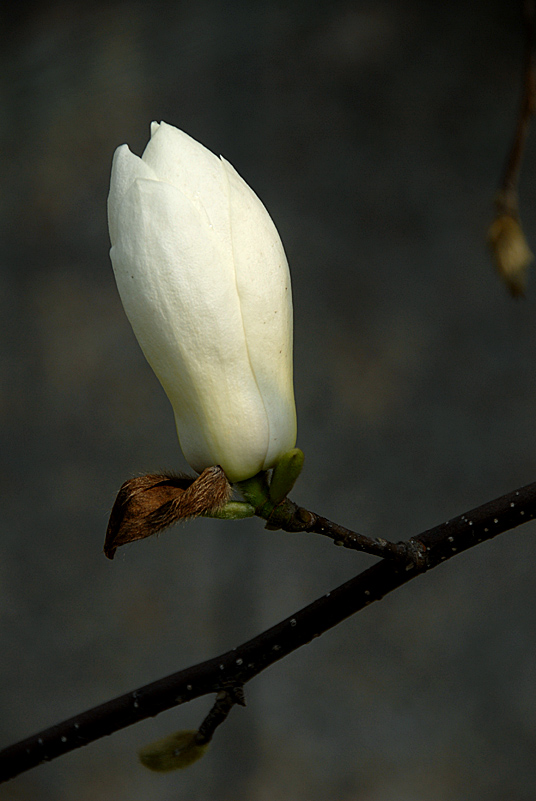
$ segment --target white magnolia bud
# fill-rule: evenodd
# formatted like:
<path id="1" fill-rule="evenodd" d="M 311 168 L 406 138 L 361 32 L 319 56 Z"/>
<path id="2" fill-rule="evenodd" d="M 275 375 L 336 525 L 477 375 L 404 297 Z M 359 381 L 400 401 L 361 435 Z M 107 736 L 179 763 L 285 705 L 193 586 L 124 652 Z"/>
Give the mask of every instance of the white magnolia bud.
<path id="1" fill-rule="evenodd" d="M 184 133 L 164 122 L 151 125 L 151 139 L 140 159 L 124 144 L 114 154 L 108 208 L 112 263 L 122 303 L 143 352 L 163 386 L 173 406 L 180 443 L 186 459 L 198 473 L 210 465 L 221 465 L 231 482 L 241 481 L 273 466 L 283 454 L 295 446 L 296 420 L 292 378 L 292 306 L 289 270 L 278 232 L 262 203 L 229 163 L 219 158 Z"/>

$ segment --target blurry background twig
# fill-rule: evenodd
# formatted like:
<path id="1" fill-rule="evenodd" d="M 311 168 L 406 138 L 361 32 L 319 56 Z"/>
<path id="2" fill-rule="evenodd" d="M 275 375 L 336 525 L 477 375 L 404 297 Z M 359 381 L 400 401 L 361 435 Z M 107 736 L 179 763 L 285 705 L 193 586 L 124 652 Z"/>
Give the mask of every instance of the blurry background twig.
<path id="1" fill-rule="evenodd" d="M 534 67 L 534 52 L 536 33 L 536 18 L 534 0 L 522 0 L 524 32 L 524 54 L 522 72 L 522 93 L 515 131 L 501 183 L 495 199 L 496 217 L 489 230 L 489 239 L 499 274 L 514 297 L 524 296 L 526 288 L 528 267 L 533 260 L 533 256 L 527 243 L 519 218 L 519 183 L 522 161 L 531 118 L 534 113 L 536 105 L 536 77 Z"/>

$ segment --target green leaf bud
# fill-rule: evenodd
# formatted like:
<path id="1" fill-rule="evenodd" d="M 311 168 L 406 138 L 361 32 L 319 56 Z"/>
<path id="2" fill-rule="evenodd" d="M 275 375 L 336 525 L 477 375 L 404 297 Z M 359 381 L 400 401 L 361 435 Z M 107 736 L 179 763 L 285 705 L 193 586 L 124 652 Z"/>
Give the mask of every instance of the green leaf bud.
<path id="1" fill-rule="evenodd" d="M 209 743 L 197 744 L 197 730 L 183 730 L 174 733 L 164 738 L 154 742 L 140 749 L 139 754 L 140 762 L 148 769 L 157 772 L 168 772 L 186 768 L 201 758 L 207 750 Z"/>

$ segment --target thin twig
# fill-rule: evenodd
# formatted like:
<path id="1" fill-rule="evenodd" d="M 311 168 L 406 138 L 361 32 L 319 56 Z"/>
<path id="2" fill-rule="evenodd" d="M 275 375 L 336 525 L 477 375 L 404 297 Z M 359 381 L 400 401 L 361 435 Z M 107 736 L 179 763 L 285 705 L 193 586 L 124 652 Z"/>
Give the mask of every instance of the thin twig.
<path id="1" fill-rule="evenodd" d="M 243 685 L 274 663 L 322 634 L 348 617 L 424 572 L 459 553 L 536 517 L 536 482 L 424 532 L 414 539 L 426 548 L 426 566 L 419 569 L 412 563 L 405 565 L 393 560 L 383 560 L 283 621 L 235 649 L 215 658 L 178 672 L 89 710 L 6 748 L 0 752 L 0 781 L 5 781 L 40 764 L 149 717 L 198 697 Z"/>
<path id="2" fill-rule="evenodd" d="M 245 706 L 244 694 L 242 684 L 219 692 L 212 708 L 199 727 L 196 737 L 196 741 L 198 745 L 203 745 L 211 741 L 217 727 L 225 721 L 233 706 L 238 705 Z"/>
<path id="3" fill-rule="evenodd" d="M 257 510 L 257 514 L 267 520 L 266 528 L 273 530 L 281 529 L 290 532 L 303 532 L 314 533 L 329 537 L 335 545 L 389 559 L 394 559 L 405 564 L 411 561 L 418 569 L 426 566 L 426 550 L 423 544 L 414 539 L 408 541 L 394 542 L 381 538 L 373 538 L 348 529 L 313 512 L 297 505 L 286 497 L 282 502 L 267 514 L 263 509 Z"/>
<path id="4" fill-rule="evenodd" d="M 311 533 L 315 533 L 330 537 L 336 545 L 388 559 L 395 559 L 405 563 L 412 562 L 417 568 L 424 568 L 426 564 L 426 547 L 416 539 L 396 543 L 382 538 L 371 538 L 346 528 L 314 513 L 308 512 L 312 517 L 311 522 L 304 530 Z"/>

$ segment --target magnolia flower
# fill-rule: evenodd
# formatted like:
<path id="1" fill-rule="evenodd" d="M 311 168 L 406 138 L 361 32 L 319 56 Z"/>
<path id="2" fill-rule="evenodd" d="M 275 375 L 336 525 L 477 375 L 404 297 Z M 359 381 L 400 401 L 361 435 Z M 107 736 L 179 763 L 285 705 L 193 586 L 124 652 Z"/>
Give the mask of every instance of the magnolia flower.
<path id="1" fill-rule="evenodd" d="M 279 235 L 263 204 L 229 163 L 219 158 L 184 133 L 164 122 L 151 124 L 151 138 L 140 159 L 124 144 L 114 154 L 108 208 L 112 263 L 122 303 L 143 352 L 166 391 L 174 411 L 179 439 L 185 457 L 197 472 L 219 464 L 231 482 L 244 480 L 272 467 L 296 442 L 296 419 L 292 379 L 292 306 L 289 270 Z"/>

